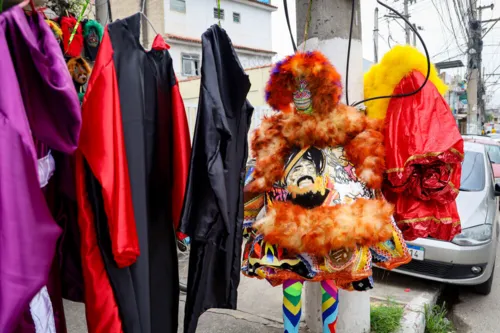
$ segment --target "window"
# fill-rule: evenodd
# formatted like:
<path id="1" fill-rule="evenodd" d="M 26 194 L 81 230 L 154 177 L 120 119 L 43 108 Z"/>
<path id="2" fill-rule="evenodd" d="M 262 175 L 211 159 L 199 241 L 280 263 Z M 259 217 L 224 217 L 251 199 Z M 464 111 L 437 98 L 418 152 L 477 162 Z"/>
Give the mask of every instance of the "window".
<path id="1" fill-rule="evenodd" d="M 492 163 L 496 164 L 500 164 L 500 146 L 492 145 L 485 145 L 487 151 L 490 159 Z"/>
<path id="2" fill-rule="evenodd" d="M 195 54 L 183 54 L 182 57 L 182 75 L 185 76 L 196 76 L 200 75 L 200 56 Z"/>
<path id="3" fill-rule="evenodd" d="M 484 155 L 480 153 L 465 151 L 464 161 L 462 163 L 461 187 L 460 190 L 463 191 L 470 191 L 475 192 L 484 190 L 485 185 L 485 181 L 486 177 L 485 172 Z"/>
<path id="4" fill-rule="evenodd" d="M 233 15 L 233 21 L 236 23 L 240 23 L 241 21 L 240 13 L 238 13 L 234 12 Z"/>
<path id="5" fill-rule="evenodd" d="M 219 19 L 219 12 L 218 8 L 214 8 L 214 17 L 215 19 Z M 223 20 L 224 20 L 224 9 L 220 9 L 220 19 Z"/>
<path id="6" fill-rule="evenodd" d="M 170 0 L 170 9 L 174 11 L 185 13 L 186 11 L 186 0 Z"/>

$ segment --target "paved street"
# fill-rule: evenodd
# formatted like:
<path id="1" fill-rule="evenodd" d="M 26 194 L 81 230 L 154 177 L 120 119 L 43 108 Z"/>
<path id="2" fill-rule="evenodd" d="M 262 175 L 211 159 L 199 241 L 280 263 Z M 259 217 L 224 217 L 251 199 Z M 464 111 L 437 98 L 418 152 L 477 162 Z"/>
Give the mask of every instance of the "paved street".
<path id="1" fill-rule="evenodd" d="M 496 272 L 495 279 L 493 283 L 493 290 L 489 296 L 483 296 L 475 294 L 471 288 L 465 288 L 449 287 L 446 291 L 446 298 L 457 303 L 452 306 L 452 318 L 456 325 L 459 333 L 495 333 L 500 332 L 500 259 L 500 247 L 498 247 L 496 265 Z"/>

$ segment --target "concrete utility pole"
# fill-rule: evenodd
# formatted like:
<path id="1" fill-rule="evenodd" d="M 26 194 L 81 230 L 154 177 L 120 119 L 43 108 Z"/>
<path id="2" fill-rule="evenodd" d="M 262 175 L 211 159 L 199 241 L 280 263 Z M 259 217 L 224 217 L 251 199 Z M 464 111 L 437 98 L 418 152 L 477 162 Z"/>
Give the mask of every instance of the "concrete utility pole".
<path id="1" fill-rule="evenodd" d="M 484 96 L 486 92 L 484 82 L 484 70 L 482 66 L 482 57 L 483 39 L 487 32 L 483 35 L 482 23 L 486 23 L 482 21 L 482 11 L 486 9 L 493 10 L 494 6 L 493 3 L 487 6 L 482 6 L 478 7 L 479 19 L 478 17 L 479 26 L 480 50 L 478 54 L 478 68 L 479 72 L 478 77 L 479 75 L 478 88 L 478 103 L 479 121 L 481 125 L 485 123 L 486 118 L 485 109 L 486 109 L 485 104 Z M 495 20 L 490 20 L 495 22 L 499 19 Z"/>
<path id="2" fill-rule="evenodd" d="M 353 0 L 313 0 L 312 5 L 310 26 L 305 50 L 319 50 L 328 57 L 344 80 L 344 86 L 349 92 L 350 103 L 363 100 L 363 66 L 361 32 L 360 1 L 356 0 L 354 23 L 352 33 L 351 51 L 350 56 L 349 87 L 345 86 L 347 54 L 352 3 Z M 348 292 L 340 290 L 339 295 L 339 310 L 337 332 L 342 333 L 370 333 L 370 301 L 368 292 Z M 322 296 L 319 283 L 305 283 L 305 320 L 312 333 L 322 333 L 321 304 Z M 308 12 L 309 0 L 296 0 L 298 50 L 304 50 L 304 34 Z"/>
<path id="3" fill-rule="evenodd" d="M 111 10 L 110 1 L 112 0 L 96 0 L 95 4 L 96 16 L 96 20 L 103 25 L 105 25 L 111 22 Z"/>
<path id="4" fill-rule="evenodd" d="M 379 11 L 378 7 L 375 8 L 374 19 L 374 28 L 373 32 L 374 46 L 374 62 L 377 63 L 378 63 L 378 54 L 379 30 Z"/>
<path id="5" fill-rule="evenodd" d="M 417 43 L 417 35 L 415 31 L 413 31 L 413 46 L 416 47 Z M 417 30 L 417 28 L 416 24 L 413 24 L 414 29 Z"/>
<path id="6" fill-rule="evenodd" d="M 470 1 L 469 22 L 468 62 L 468 87 L 467 92 L 469 109 L 467 122 L 468 124 L 468 133 L 475 134 L 480 132 L 485 119 L 484 108 L 484 85 L 481 76 L 482 60 L 483 38 L 482 23 L 481 18 L 483 9 L 493 9 L 493 4 L 488 6 L 477 7 L 477 1 Z"/>
<path id="7" fill-rule="evenodd" d="M 469 112 L 468 113 L 467 123 L 468 127 L 467 130 L 468 134 L 478 134 L 480 131 L 478 121 L 478 91 L 479 69 L 479 56 L 482 47 L 481 34 L 481 25 L 477 18 L 477 10 L 476 1 L 470 1 L 469 22 L 469 32 L 468 55 L 468 72 L 467 70 L 468 82 L 467 91 Z"/>
<path id="8" fill-rule="evenodd" d="M 408 25 L 405 21 L 405 28 L 406 44 L 410 45 L 410 34 L 411 30 L 410 25 Z M 404 0 L 404 14 L 405 18 L 409 20 L 410 17 L 409 12 L 409 0 Z"/>

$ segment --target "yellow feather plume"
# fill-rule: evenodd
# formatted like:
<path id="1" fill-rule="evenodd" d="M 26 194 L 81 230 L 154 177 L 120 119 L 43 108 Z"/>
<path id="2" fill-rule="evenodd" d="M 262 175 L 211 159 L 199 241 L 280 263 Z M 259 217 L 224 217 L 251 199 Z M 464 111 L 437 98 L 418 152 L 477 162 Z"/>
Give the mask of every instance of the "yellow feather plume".
<path id="1" fill-rule="evenodd" d="M 384 55 L 380 63 L 373 65 L 364 77 L 364 98 L 367 99 L 372 97 L 392 95 L 395 88 L 403 78 L 414 70 L 418 70 L 425 76 L 427 73 L 427 61 L 426 56 L 412 46 L 396 46 Z M 372 118 L 380 119 L 384 119 L 386 114 L 390 99 L 386 98 L 365 102 L 367 109 L 367 115 Z M 431 69 L 428 84 L 434 84 L 439 92 L 444 95 L 448 88 L 444 82 L 439 78 L 438 73 L 434 66 L 431 63 Z"/>

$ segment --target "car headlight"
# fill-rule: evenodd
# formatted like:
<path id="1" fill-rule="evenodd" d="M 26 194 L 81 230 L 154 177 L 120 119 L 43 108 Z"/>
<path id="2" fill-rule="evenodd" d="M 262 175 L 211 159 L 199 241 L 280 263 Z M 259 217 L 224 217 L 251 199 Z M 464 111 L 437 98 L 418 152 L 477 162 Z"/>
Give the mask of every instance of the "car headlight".
<path id="1" fill-rule="evenodd" d="M 455 244 L 463 246 L 472 246 L 479 245 L 487 243 L 491 240 L 492 236 L 492 225 L 488 224 L 483 224 L 485 225 L 480 225 L 475 227 L 469 228 L 462 230 L 462 233 L 456 236 L 455 237 L 452 242 Z"/>

